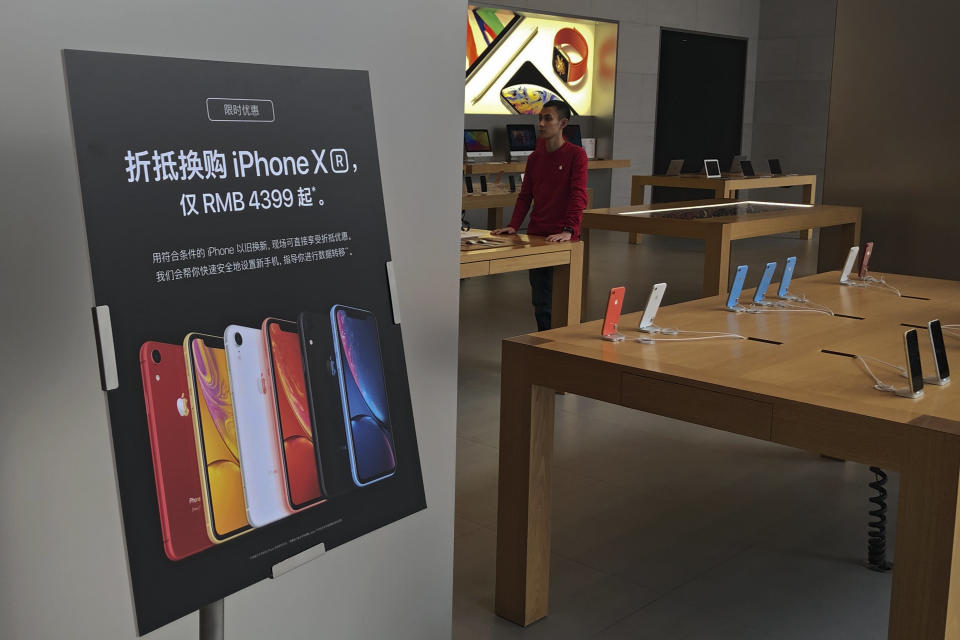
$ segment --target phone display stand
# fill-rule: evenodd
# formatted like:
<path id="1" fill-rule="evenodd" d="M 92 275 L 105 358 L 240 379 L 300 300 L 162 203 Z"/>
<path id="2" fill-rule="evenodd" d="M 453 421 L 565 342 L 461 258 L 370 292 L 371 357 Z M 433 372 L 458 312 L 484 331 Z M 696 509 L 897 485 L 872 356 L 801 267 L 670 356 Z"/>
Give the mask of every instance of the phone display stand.
<path id="1" fill-rule="evenodd" d="M 906 378 L 908 374 L 906 369 L 882 360 L 870 356 L 854 355 L 854 359 L 862 364 L 867 373 L 874 381 L 873 388 L 878 391 L 891 393 L 897 396 L 912 399 L 916 399 L 923 396 L 923 388 L 915 392 L 908 387 L 902 388 L 896 388 L 889 384 L 882 382 L 872 371 L 866 361 L 869 359 L 893 369 L 897 371 L 900 376 Z M 928 379 L 925 376 L 924 381 Z"/>
<path id="2" fill-rule="evenodd" d="M 107 391 L 119 388 L 119 380 L 109 305 L 101 305 L 92 308 L 95 335 L 102 390 Z"/>
<path id="3" fill-rule="evenodd" d="M 948 385 L 951 379 L 950 377 L 942 378 L 942 379 L 937 376 L 924 376 L 924 380 L 925 384 L 931 384 L 937 386 L 944 386 Z"/>
<path id="4" fill-rule="evenodd" d="M 625 341 L 626 337 L 622 334 L 618 332 L 616 324 L 614 327 L 614 333 L 603 335 L 601 337 L 603 340 L 613 342 L 621 342 Z"/>

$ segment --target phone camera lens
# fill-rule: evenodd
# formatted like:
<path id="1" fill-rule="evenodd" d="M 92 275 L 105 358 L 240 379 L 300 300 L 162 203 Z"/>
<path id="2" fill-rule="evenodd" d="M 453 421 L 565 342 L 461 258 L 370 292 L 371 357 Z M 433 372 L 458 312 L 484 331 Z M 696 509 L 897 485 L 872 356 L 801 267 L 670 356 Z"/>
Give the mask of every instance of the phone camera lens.
<path id="1" fill-rule="evenodd" d="M 159 350 L 155 349 L 152 352 L 152 358 L 155 363 L 160 363 L 161 361 L 161 354 Z"/>
<path id="2" fill-rule="evenodd" d="M 242 345 L 243 341 L 241 334 L 239 332 L 234 334 L 235 343 L 239 346 L 240 345 Z"/>

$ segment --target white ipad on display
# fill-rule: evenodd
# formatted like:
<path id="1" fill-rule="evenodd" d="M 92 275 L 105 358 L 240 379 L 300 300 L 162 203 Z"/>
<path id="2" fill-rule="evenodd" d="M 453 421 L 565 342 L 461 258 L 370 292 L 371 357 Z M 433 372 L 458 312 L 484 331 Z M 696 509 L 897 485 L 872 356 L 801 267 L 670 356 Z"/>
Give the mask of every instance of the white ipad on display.
<path id="1" fill-rule="evenodd" d="M 850 249 L 841 274 L 840 281 L 842 283 L 850 283 L 849 277 L 852 270 L 859 251 L 859 246 L 852 246 Z"/>
<path id="2" fill-rule="evenodd" d="M 705 159 L 704 162 L 704 167 L 706 174 L 707 178 L 720 178 L 721 174 L 719 162 L 717 159 Z"/>
<path id="3" fill-rule="evenodd" d="M 667 284 L 665 283 L 658 283 L 653 285 L 644 311 L 639 324 L 638 328 L 642 330 L 652 325 L 662 300 Z"/>

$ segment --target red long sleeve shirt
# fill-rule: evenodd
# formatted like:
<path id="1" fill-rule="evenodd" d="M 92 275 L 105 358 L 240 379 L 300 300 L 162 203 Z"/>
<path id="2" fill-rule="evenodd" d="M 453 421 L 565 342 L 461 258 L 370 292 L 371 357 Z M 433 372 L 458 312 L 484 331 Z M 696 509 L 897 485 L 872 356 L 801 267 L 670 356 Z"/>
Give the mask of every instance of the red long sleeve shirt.
<path id="1" fill-rule="evenodd" d="M 545 236 L 558 233 L 565 227 L 573 228 L 572 240 L 579 240 L 582 213 L 587 204 L 587 156 L 582 148 L 567 141 L 554 152 L 547 151 L 544 142 L 538 141 L 537 149 L 529 156 L 522 185 L 509 226 L 518 230 L 527 215 L 532 199 L 533 209 L 527 230 L 529 234 Z"/>

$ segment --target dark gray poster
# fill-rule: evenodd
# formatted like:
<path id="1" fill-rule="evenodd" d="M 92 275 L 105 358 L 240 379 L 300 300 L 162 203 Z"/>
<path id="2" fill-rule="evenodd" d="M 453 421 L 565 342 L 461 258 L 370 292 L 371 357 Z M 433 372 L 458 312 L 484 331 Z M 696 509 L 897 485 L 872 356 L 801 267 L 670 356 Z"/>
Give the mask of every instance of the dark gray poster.
<path id="1" fill-rule="evenodd" d="M 107 398 L 138 631 L 143 634 L 270 575 L 273 566 L 321 543 L 328 550 L 426 507 L 401 336 L 393 311 L 389 273 L 390 254 L 367 72 L 201 61 L 66 50 L 64 60 L 95 297 L 102 328 L 108 315 L 116 367 L 116 384 L 108 384 Z"/>

